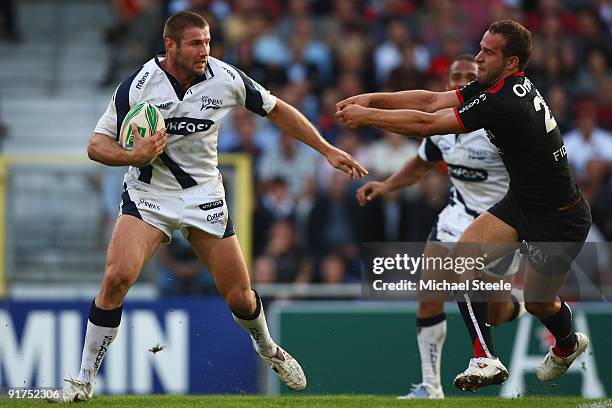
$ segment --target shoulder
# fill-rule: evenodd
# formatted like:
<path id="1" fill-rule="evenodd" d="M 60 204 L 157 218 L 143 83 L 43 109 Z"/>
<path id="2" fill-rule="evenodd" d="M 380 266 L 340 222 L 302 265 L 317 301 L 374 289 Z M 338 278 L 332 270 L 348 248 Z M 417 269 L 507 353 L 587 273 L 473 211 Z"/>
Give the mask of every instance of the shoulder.
<path id="1" fill-rule="evenodd" d="M 152 59 L 146 63 L 121 82 L 116 91 L 116 95 L 139 94 L 140 96 L 150 81 L 155 71 L 159 70 L 154 59 Z"/>
<path id="2" fill-rule="evenodd" d="M 219 75 L 221 80 L 225 80 L 231 82 L 236 82 L 240 81 L 240 75 L 242 71 L 230 64 L 218 59 L 213 57 L 209 57 L 208 60 L 209 66 L 211 70 L 215 76 Z"/>

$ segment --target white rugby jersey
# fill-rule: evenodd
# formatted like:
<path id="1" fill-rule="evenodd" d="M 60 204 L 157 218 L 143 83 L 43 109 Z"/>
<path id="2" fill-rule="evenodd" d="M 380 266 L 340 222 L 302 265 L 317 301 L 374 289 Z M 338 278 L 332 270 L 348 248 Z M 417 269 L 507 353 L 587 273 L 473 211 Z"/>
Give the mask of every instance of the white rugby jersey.
<path id="1" fill-rule="evenodd" d="M 475 216 L 485 211 L 500 200 L 506 194 L 509 184 L 509 176 L 496 147 L 489 141 L 484 130 L 480 129 L 469 133 L 461 134 L 438 135 L 426 138 L 419 147 L 418 154 L 425 161 L 445 161 L 448 167 L 448 171 L 452 185 L 451 192 L 451 202 L 462 205 L 468 214 Z"/>
<path id="2" fill-rule="evenodd" d="M 212 57 L 208 57 L 208 64 L 204 75 L 196 79 L 190 88 L 185 91 L 176 78 L 162 68 L 160 62 L 166 56 L 160 55 L 151 60 L 119 85 L 105 112 L 98 122 L 94 132 L 107 135 L 118 140 L 118 129 L 130 108 L 139 102 L 148 102 L 157 106 L 165 120 L 168 136 L 168 141 L 163 153 L 151 164 L 140 168 L 130 167 L 125 176 L 125 180 L 134 179 L 165 189 L 183 189 L 202 184 L 211 179 L 219 176 L 217 148 L 218 130 L 222 119 L 233 107 L 242 106 L 262 116 L 266 116 L 275 106 L 276 98 L 237 68 Z"/>

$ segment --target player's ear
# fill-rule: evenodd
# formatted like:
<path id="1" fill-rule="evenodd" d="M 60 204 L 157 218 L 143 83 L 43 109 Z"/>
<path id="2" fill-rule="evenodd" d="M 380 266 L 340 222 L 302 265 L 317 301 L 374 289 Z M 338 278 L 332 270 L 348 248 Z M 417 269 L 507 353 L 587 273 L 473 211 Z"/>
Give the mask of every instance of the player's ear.
<path id="1" fill-rule="evenodd" d="M 516 56 L 512 56 L 506 59 L 506 70 L 509 71 L 519 67 L 520 61 L 518 57 Z"/>
<path id="2" fill-rule="evenodd" d="M 170 37 L 164 37 L 164 42 L 165 50 L 167 51 L 177 46 L 176 42 Z"/>

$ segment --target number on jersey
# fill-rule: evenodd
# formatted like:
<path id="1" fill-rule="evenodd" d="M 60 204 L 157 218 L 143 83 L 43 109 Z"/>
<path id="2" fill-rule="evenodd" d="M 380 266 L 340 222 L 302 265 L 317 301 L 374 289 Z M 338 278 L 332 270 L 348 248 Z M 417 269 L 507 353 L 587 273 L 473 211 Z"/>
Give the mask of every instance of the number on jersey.
<path id="1" fill-rule="evenodd" d="M 557 125 L 556 121 L 549 109 L 546 103 L 538 92 L 535 97 L 533 101 L 534 107 L 536 112 L 539 112 L 543 107 L 545 111 L 545 116 L 544 114 L 546 131 L 548 133 L 554 129 Z"/>

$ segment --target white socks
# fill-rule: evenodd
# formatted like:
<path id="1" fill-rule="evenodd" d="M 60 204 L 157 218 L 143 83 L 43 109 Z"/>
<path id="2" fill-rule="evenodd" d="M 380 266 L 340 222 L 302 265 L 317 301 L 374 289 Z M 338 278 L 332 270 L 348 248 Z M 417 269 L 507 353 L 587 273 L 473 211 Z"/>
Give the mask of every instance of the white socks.
<path id="1" fill-rule="evenodd" d="M 241 316 L 232 311 L 233 319 L 251 335 L 254 348 L 258 353 L 266 357 L 270 357 L 275 355 L 277 351 L 277 345 L 272 339 L 269 333 L 262 304 L 257 292 L 253 291 L 255 294 L 257 305 L 253 316 Z"/>
<path id="2" fill-rule="evenodd" d="M 440 363 L 443 345 L 446 337 L 447 325 L 446 319 L 443 320 L 430 326 L 425 326 L 417 327 L 417 338 L 421 361 L 422 378 L 422 382 L 436 388 L 441 386 L 440 371 Z"/>
<path id="3" fill-rule="evenodd" d="M 116 336 L 118 331 L 118 327 L 113 328 L 109 327 L 96 326 L 88 320 L 87 327 L 82 356 L 81 368 L 79 374 L 78 379 L 85 383 L 93 383 L 106 353 L 110 345 Z"/>
<path id="4" fill-rule="evenodd" d="M 104 310 L 97 307 L 94 299 L 91 304 L 88 320 L 82 355 L 81 366 L 78 379 L 84 383 L 93 383 L 101 365 L 104 357 L 110 345 L 115 338 L 117 334 L 121 319 L 122 311 L 122 306 L 111 310 Z"/>

